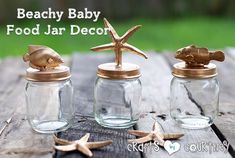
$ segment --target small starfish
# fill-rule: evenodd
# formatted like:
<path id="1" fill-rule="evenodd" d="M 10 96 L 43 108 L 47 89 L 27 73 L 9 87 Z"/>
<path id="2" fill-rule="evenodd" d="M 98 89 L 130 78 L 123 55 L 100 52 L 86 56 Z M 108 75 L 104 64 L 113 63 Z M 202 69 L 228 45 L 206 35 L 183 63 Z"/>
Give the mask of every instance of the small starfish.
<path id="1" fill-rule="evenodd" d="M 112 43 L 106 44 L 91 48 L 92 51 L 99 51 L 114 50 L 115 52 L 116 58 L 117 67 L 121 67 L 122 63 L 122 51 L 129 51 L 135 54 L 142 56 L 147 59 L 147 57 L 145 53 L 137 48 L 127 43 L 127 41 L 131 35 L 132 36 L 141 26 L 142 25 L 138 25 L 133 27 L 126 32 L 123 36 L 119 37 L 119 36 L 116 32 L 112 26 L 107 20 L 108 19 L 104 18 L 104 22 L 105 26 L 109 29 L 109 33 L 112 39 Z"/>
<path id="2" fill-rule="evenodd" d="M 128 130 L 128 133 L 136 136 L 140 136 L 142 138 L 134 139 L 129 139 L 128 142 L 130 143 L 134 142 L 139 144 L 142 143 L 148 142 L 152 140 L 158 143 L 159 145 L 164 146 L 164 140 L 171 139 L 177 139 L 185 135 L 181 133 L 167 133 L 169 134 L 160 133 L 160 129 L 159 125 L 157 121 L 156 120 L 153 126 L 152 131 L 148 132 L 143 131 L 139 130 Z"/>
<path id="3" fill-rule="evenodd" d="M 62 151 L 72 151 L 77 150 L 90 157 L 93 155 L 90 149 L 100 148 L 108 145 L 112 143 L 112 140 L 103 141 L 93 142 L 87 142 L 90 136 L 90 133 L 88 133 L 80 139 L 79 140 L 71 141 L 66 140 L 62 139 L 59 138 L 54 135 L 54 139 L 56 143 L 61 144 L 53 147 L 56 149 Z"/>

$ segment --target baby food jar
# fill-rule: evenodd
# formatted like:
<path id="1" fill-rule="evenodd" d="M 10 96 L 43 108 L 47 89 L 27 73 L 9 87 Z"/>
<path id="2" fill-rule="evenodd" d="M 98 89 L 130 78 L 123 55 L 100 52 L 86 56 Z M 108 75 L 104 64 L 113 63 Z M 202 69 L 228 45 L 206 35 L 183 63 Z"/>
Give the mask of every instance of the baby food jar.
<path id="1" fill-rule="evenodd" d="M 25 89 L 27 109 L 27 114 L 28 120 L 32 128 L 36 131 L 40 133 L 52 133 L 67 130 L 71 125 L 73 120 L 74 114 L 74 108 L 72 102 L 73 93 L 73 89 L 72 84 L 70 78 L 71 77 L 69 67 L 59 65 L 55 67 L 49 69 L 41 70 L 35 68 L 31 68 L 36 67 L 34 62 L 32 58 L 39 60 L 45 60 L 43 59 L 48 57 L 47 53 L 40 52 L 43 50 L 37 50 L 32 52 L 31 52 L 29 61 L 34 63 L 30 63 L 31 67 L 27 69 L 26 74 L 27 83 Z M 54 57 L 50 57 L 51 59 L 44 59 L 46 60 L 54 60 L 53 64 L 57 60 L 52 58 Z"/>
<path id="2" fill-rule="evenodd" d="M 128 63 L 122 63 L 122 51 L 124 50 L 141 56 L 147 58 L 144 52 L 127 43 L 128 38 L 141 26 L 135 26 L 128 30 L 123 36 L 119 37 L 119 36 L 114 29 L 107 19 L 104 18 L 104 23 L 107 28 L 112 39 L 112 43 L 106 44 L 91 48 L 92 51 L 99 51 L 114 50 L 115 54 L 115 62 L 102 64 L 98 66 L 97 77 L 94 90 L 94 113 L 96 121 L 101 125 L 105 127 L 114 128 L 127 128 L 133 126 L 138 120 L 140 115 L 141 97 L 141 92 L 142 88 L 141 83 L 139 79 L 140 75 L 140 70 L 139 66 L 134 64 Z"/>
<path id="3" fill-rule="evenodd" d="M 124 50 L 141 56 L 147 59 L 147 57 L 142 51 L 127 43 L 128 38 L 141 26 L 135 26 L 128 30 L 123 36 L 119 37 L 119 36 L 109 22 L 104 17 L 104 23 L 107 28 L 112 39 L 112 43 L 106 44 L 91 48 L 91 50 L 96 51 L 114 50 L 115 54 L 115 62 L 102 64 L 98 66 L 97 77 L 94 90 L 94 113 L 96 121 L 101 125 L 105 127 L 114 128 L 127 128 L 133 126 L 138 120 L 140 115 L 141 97 L 141 92 L 142 88 L 141 83 L 139 79 L 140 75 L 140 70 L 139 66 L 134 64 L 128 63 L 122 63 L 122 51 Z"/>
<path id="4" fill-rule="evenodd" d="M 216 117 L 218 113 L 219 103 L 219 86 L 217 78 L 217 74 L 216 65 L 208 62 L 212 60 L 224 61 L 224 54 L 220 51 L 210 52 L 205 48 L 198 48 L 194 46 L 190 46 L 185 48 L 178 50 L 175 57 L 182 60 L 186 62 L 181 62 L 174 65 L 173 69 L 173 73 L 174 76 L 171 82 L 171 88 L 170 111 L 171 116 L 182 128 L 198 129 L 207 127 L 211 125 Z"/>
<path id="5" fill-rule="evenodd" d="M 98 75 L 95 86 L 94 93 L 95 98 L 94 107 L 94 112 L 96 121 L 101 125 L 106 127 L 115 128 L 127 128 L 133 125 L 138 121 L 140 113 L 141 93 L 142 89 L 141 82 L 139 78 L 140 76 L 139 67 L 136 65 L 127 63 L 123 64 L 121 68 L 117 68 L 115 63 L 108 63 L 106 64 L 99 65 L 97 75 Z"/>

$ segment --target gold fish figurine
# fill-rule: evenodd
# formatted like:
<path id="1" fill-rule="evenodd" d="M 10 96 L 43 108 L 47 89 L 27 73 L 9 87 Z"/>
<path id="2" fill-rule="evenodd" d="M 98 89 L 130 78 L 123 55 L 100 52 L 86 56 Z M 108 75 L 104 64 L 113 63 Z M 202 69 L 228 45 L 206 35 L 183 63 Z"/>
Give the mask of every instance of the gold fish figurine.
<path id="1" fill-rule="evenodd" d="M 206 48 L 201 48 L 195 46 L 195 45 L 191 45 L 177 50 L 175 57 L 177 59 L 178 59 L 182 60 L 186 62 L 186 66 L 189 67 L 204 67 L 204 65 L 208 65 L 210 61 L 211 60 L 224 61 L 225 57 L 223 52 L 221 51 L 210 51 Z"/>
<path id="2" fill-rule="evenodd" d="M 29 45 L 28 48 L 28 53 L 27 53 L 23 56 L 23 60 L 26 62 L 30 61 L 29 62 L 29 66 L 33 68 L 37 69 L 41 71 L 44 71 L 48 69 L 52 69 L 58 66 L 62 63 L 64 63 L 63 59 L 61 58 L 59 54 L 52 49 L 46 46 L 36 45 Z"/>

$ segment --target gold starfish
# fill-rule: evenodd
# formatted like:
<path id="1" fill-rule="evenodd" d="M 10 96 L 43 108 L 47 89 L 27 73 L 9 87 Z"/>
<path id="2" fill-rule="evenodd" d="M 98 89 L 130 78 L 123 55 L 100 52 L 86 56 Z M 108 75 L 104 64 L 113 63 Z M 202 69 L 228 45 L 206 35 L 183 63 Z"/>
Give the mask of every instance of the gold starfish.
<path id="1" fill-rule="evenodd" d="M 117 67 L 121 67 L 122 63 L 122 51 L 129 51 L 135 54 L 142 56 L 147 59 L 147 55 L 142 51 L 135 47 L 127 43 L 127 41 L 131 35 L 132 36 L 141 26 L 142 25 L 138 25 L 133 27 L 126 32 L 123 36 L 119 37 L 119 36 L 116 32 L 112 26 L 107 20 L 108 19 L 104 18 L 104 23 L 106 28 L 107 27 L 109 29 L 109 33 L 112 39 L 112 43 L 106 44 L 91 48 L 92 51 L 99 51 L 114 50 L 115 52 L 115 57 L 116 55 L 115 62 L 117 63 Z"/>
<path id="2" fill-rule="evenodd" d="M 88 133 L 80 139 L 79 140 L 71 141 L 66 140 L 62 139 L 59 138 L 54 135 L 54 139 L 56 143 L 61 144 L 53 147 L 56 149 L 62 151 L 72 151 L 77 150 L 90 157 L 93 155 L 90 149 L 100 148 L 108 145 L 112 143 L 112 140 L 103 141 L 93 142 L 87 142 L 90 136 L 90 133 Z"/>
<path id="3" fill-rule="evenodd" d="M 177 139 L 185 135 L 181 133 L 170 133 L 166 134 L 164 133 L 160 133 L 160 129 L 159 125 L 157 121 L 156 120 L 153 126 L 152 131 L 148 132 L 137 130 L 128 130 L 128 133 L 133 135 L 141 137 L 142 138 L 134 139 L 129 139 L 128 142 L 130 143 L 134 142 L 139 144 L 142 143 L 148 142 L 153 140 L 153 141 L 157 142 L 160 146 L 164 146 L 164 140 L 173 139 Z"/>

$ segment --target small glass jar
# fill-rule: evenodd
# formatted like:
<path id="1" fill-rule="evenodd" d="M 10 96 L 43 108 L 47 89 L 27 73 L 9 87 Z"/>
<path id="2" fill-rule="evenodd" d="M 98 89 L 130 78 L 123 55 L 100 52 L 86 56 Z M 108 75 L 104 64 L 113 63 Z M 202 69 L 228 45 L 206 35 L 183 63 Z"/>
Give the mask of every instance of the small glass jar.
<path id="1" fill-rule="evenodd" d="M 171 117 L 183 128 L 196 129 L 206 128 L 212 124 L 218 113 L 219 109 L 219 84 L 216 77 L 217 73 L 216 65 L 209 62 L 212 60 L 220 61 L 224 61 L 225 57 L 223 51 L 210 51 L 206 48 L 199 47 L 192 45 L 179 49 L 176 53 L 175 58 L 185 61 L 174 64 L 172 73 L 174 77 L 171 82 L 170 112 Z"/>
<path id="2" fill-rule="evenodd" d="M 97 122 L 101 125 L 105 127 L 114 128 L 127 128 L 133 126 L 138 121 L 141 111 L 141 97 L 142 89 L 141 82 L 139 78 L 141 75 L 139 66 L 134 64 L 128 63 L 116 64 L 118 63 L 106 63 L 98 66 L 97 76 L 98 76 L 95 84 L 94 93 L 94 115 Z"/>
<path id="3" fill-rule="evenodd" d="M 176 58 L 186 61 L 175 64 L 173 68 L 173 73 L 174 77 L 171 82 L 170 114 L 172 118 L 183 128 L 196 129 L 204 128 L 209 126 L 212 124 L 218 113 L 219 103 L 219 85 L 216 77 L 217 75 L 216 65 L 208 62 L 212 60 L 224 61 L 224 56 L 223 52 L 219 51 L 213 52 L 209 52 L 208 49 L 202 48 L 198 48 L 194 46 L 190 46 L 183 49 L 177 51 Z"/>
<path id="4" fill-rule="evenodd" d="M 112 39 L 112 43 L 102 45 L 91 48 L 92 51 L 98 51 L 114 50 L 115 54 L 115 62 L 109 63 L 99 64 L 97 74 L 98 78 L 97 78 L 94 90 L 94 113 L 96 121 L 101 125 L 105 127 L 114 128 L 127 128 L 132 126 L 138 121 L 140 113 L 141 89 L 141 83 L 139 79 L 141 75 L 139 66 L 135 64 L 129 63 L 122 63 L 122 57 L 123 51 L 130 52 L 134 54 L 139 55 L 147 59 L 146 54 L 137 48 L 127 43 L 127 41 L 140 26 L 135 26 L 128 30 L 123 36 L 119 36 L 110 23 L 104 17 L 104 21 L 105 27 L 109 29 L 109 34 Z"/>
<path id="5" fill-rule="evenodd" d="M 113 128 L 127 128 L 134 125 L 138 121 L 140 113 L 141 93 L 141 88 L 142 90 L 141 83 L 139 78 L 126 79 L 109 79 L 98 77 L 96 81 L 94 93 L 95 98 L 94 109 L 95 118 L 98 123 L 103 126 Z"/>
<path id="6" fill-rule="evenodd" d="M 74 107 L 72 103 L 73 92 L 73 88 L 70 79 L 70 72 L 68 67 L 64 66 L 60 66 L 51 70 L 41 71 L 32 68 L 28 68 L 26 78 L 28 81 L 26 85 L 26 92 L 27 114 L 28 120 L 31 126 L 36 132 L 43 133 L 52 133 L 67 130 L 72 124 L 74 113 Z"/>

